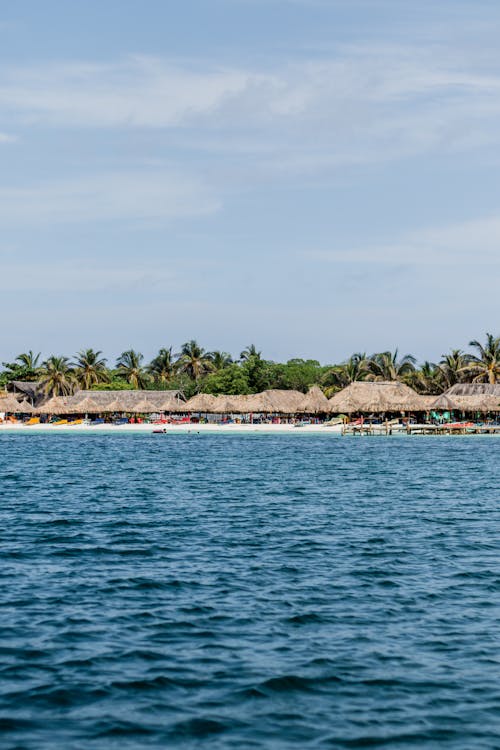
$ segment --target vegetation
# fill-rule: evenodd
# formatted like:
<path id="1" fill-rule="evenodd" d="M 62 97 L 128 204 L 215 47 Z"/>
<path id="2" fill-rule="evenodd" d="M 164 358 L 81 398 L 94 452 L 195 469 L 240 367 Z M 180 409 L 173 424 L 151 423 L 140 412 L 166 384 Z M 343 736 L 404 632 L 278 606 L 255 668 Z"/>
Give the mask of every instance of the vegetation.
<path id="1" fill-rule="evenodd" d="M 265 359 L 255 345 L 251 344 L 242 351 L 237 362 L 225 351 L 206 351 L 195 339 L 184 343 L 177 355 L 171 347 L 162 347 L 150 363 L 145 363 L 143 354 L 133 349 L 122 352 L 114 365 L 110 365 L 100 350 L 89 349 L 80 350 L 72 359 L 66 356 L 51 356 L 41 362 L 41 355 L 30 351 L 18 355 L 13 362 L 3 362 L 0 374 L 0 386 L 4 387 L 11 381 L 39 381 L 47 395 L 66 395 L 79 388 L 104 390 L 145 389 L 180 389 L 188 397 L 198 392 L 232 395 L 254 393 L 271 388 L 284 389 L 295 389 L 305 392 L 313 385 L 319 385 L 328 396 L 356 381 L 401 380 L 422 394 L 438 394 L 458 382 L 500 383 L 500 338 L 487 333 L 483 344 L 477 340 L 470 341 L 470 352 L 454 348 L 437 363 L 427 361 L 418 366 L 415 358 L 408 354 L 400 356 L 397 350 L 371 354 L 355 353 L 343 363 L 322 366 L 317 360 L 293 359 L 280 363 Z"/>

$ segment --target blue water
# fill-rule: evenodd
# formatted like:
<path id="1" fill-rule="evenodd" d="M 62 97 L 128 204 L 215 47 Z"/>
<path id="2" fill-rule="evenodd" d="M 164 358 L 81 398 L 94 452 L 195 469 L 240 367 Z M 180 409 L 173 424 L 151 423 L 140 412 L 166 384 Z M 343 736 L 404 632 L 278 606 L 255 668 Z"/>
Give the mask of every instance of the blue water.
<path id="1" fill-rule="evenodd" d="M 288 748 L 500 748 L 500 440 L 476 437 L 355 438 L 296 436 L 154 436 L 2 435 L 0 441 L 0 746 L 20 750 L 143 748 L 283 749 Z"/>

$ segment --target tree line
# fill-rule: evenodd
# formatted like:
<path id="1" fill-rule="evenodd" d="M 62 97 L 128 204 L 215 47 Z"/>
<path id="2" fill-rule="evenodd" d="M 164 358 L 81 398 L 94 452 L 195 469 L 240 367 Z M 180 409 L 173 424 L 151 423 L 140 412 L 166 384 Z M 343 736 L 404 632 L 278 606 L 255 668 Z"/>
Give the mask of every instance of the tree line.
<path id="1" fill-rule="evenodd" d="M 488 333 L 483 344 L 475 339 L 468 344 L 472 351 L 453 349 L 436 363 L 426 361 L 418 366 L 415 356 L 388 351 L 371 354 L 356 353 L 340 364 L 322 365 L 316 360 L 293 359 L 280 363 L 265 359 L 255 345 L 247 346 L 236 360 L 225 351 L 207 351 L 194 340 L 184 343 L 177 354 L 172 347 L 163 347 L 149 363 L 145 363 L 143 354 L 133 349 L 125 350 L 111 367 L 100 350 L 83 349 L 73 357 L 51 355 L 44 360 L 32 351 L 19 354 L 13 362 L 3 362 L 0 374 L 0 386 L 5 387 L 12 381 L 38 381 L 47 395 L 68 395 L 78 389 L 118 390 L 131 389 L 181 389 L 187 398 L 198 392 L 233 395 L 254 393 L 273 388 L 305 391 L 314 384 L 320 386 L 328 397 L 355 381 L 401 381 L 423 394 L 438 394 L 458 382 L 500 382 L 500 338 Z"/>

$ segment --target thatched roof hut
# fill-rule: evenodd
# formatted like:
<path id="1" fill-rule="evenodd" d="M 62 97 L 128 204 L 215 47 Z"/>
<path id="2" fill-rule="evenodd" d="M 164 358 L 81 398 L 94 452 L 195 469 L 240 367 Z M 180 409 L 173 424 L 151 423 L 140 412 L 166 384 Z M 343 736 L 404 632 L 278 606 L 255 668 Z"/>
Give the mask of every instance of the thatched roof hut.
<path id="1" fill-rule="evenodd" d="M 259 394 L 261 407 L 259 411 L 268 413 L 281 414 L 296 414 L 299 410 L 299 406 L 305 395 L 297 390 L 283 390 L 274 389 L 267 390 Z"/>
<path id="2" fill-rule="evenodd" d="M 430 406 L 430 410 L 441 411 L 461 411 L 461 407 L 456 401 L 452 399 L 445 393 L 443 393 L 433 400 Z"/>
<path id="3" fill-rule="evenodd" d="M 2 394 L 2 396 L 0 399 L 0 412 L 5 413 L 23 413 L 20 408 L 19 402 L 13 395 L 9 394 Z"/>
<path id="4" fill-rule="evenodd" d="M 299 413 L 310 414 L 321 414 L 330 412 L 330 402 L 319 387 L 315 385 L 310 388 L 308 392 L 301 401 L 297 409 Z"/>
<path id="5" fill-rule="evenodd" d="M 184 412 L 199 413 L 213 413 L 213 408 L 217 401 L 217 397 L 211 394 L 199 393 L 194 396 L 185 403 L 184 403 L 182 408 Z"/>
<path id="6" fill-rule="evenodd" d="M 462 396 L 475 396 L 482 395 L 498 397 L 500 401 L 500 383 L 495 384 L 483 383 L 457 383 L 449 388 L 445 393 L 449 396 L 453 397 Z"/>
<path id="7" fill-rule="evenodd" d="M 458 383 L 448 389 L 443 395 L 450 399 L 457 404 L 459 409 L 464 412 L 480 412 L 478 413 L 500 412 L 500 384 L 478 383 Z"/>
<path id="8" fill-rule="evenodd" d="M 97 414 L 101 413 L 101 408 L 97 402 L 93 399 L 89 397 L 85 397 L 85 398 L 78 402 L 78 408 L 76 411 L 80 414 Z"/>
<path id="9" fill-rule="evenodd" d="M 36 405 L 44 400 L 45 396 L 44 389 L 41 382 L 33 381 L 10 381 L 7 385 L 7 389 L 15 393 L 21 394 L 34 405 Z"/>
<path id="10" fill-rule="evenodd" d="M 68 403 L 71 407 L 73 412 L 77 413 L 82 410 L 81 403 L 89 397 L 97 406 L 97 413 L 120 411 L 133 413 L 137 411 L 137 405 L 147 403 L 147 407 L 142 412 L 160 412 L 169 411 L 173 412 L 184 411 L 185 401 L 180 391 L 172 390 L 154 391 L 132 390 L 111 390 L 107 391 L 87 390 L 80 390 L 68 399 Z"/>
<path id="11" fill-rule="evenodd" d="M 127 407 L 126 411 L 131 413 L 142 414 L 149 414 L 156 413 L 160 410 L 150 401 L 152 400 L 144 399 L 136 402 L 133 406 Z"/>
<path id="12" fill-rule="evenodd" d="M 118 398 L 109 402 L 105 407 L 101 409 L 101 413 L 121 413 L 125 411 L 123 402 L 121 402 L 119 398 Z"/>
<path id="13" fill-rule="evenodd" d="M 19 405 L 19 413 L 24 414 L 32 414 L 35 412 L 35 408 L 32 406 L 30 402 L 25 399 L 23 399 L 23 400 Z M 0 404 L 1 406 L 1 401 Z"/>
<path id="14" fill-rule="evenodd" d="M 421 396 L 409 387 L 398 381 L 363 381 L 352 383 L 330 399 L 330 408 L 333 413 L 388 413 L 395 412 L 428 411 L 428 403 L 425 397 Z"/>
<path id="15" fill-rule="evenodd" d="M 47 401 L 34 409 L 34 413 L 38 414 L 53 415 L 65 415 L 74 413 L 76 411 L 68 405 L 68 400 L 66 397 L 54 396 Z"/>

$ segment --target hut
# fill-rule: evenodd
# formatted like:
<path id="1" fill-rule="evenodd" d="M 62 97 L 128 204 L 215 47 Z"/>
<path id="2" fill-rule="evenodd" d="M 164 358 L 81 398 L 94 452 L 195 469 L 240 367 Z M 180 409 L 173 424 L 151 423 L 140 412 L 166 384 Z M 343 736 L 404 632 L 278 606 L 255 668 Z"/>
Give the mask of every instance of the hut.
<path id="1" fill-rule="evenodd" d="M 445 393 L 443 393 L 433 400 L 429 406 L 429 410 L 436 411 L 447 411 L 451 412 L 456 411 L 462 411 L 461 407 L 456 401 L 452 399 Z"/>
<path id="2" fill-rule="evenodd" d="M 282 390 L 275 389 L 271 390 L 267 390 L 259 394 L 261 407 L 260 411 L 264 413 L 286 415 L 293 415 L 299 412 L 299 406 L 304 398 L 304 394 L 295 390 Z"/>
<path id="3" fill-rule="evenodd" d="M 331 412 L 337 414 L 342 413 L 351 414 L 355 413 L 376 414 L 382 414 L 404 412 L 423 412 L 428 410 L 428 399 L 418 394 L 408 386 L 398 381 L 360 381 L 352 383 L 330 399 L 330 406 Z"/>
<path id="4" fill-rule="evenodd" d="M 462 412 L 467 413 L 485 414 L 490 413 L 500 413 L 500 384 L 480 383 L 458 383 L 448 389 L 443 395 L 452 400 Z"/>
<path id="5" fill-rule="evenodd" d="M 2 397 L 0 399 L 0 412 L 3 413 L 11 413 L 9 414 L 23 413 L 21 410 L 19 401 L 11 394 L 2 394 Z"/>
<path id="6" fill-rule="evenodd" d="M 46 397 L 42 383 L 38 381 L 10 381 L 7 385 L 7 389 L 13 393 L 21 395 L 25 399 L 29 401 L 34 406 L 40 404 Z"/>
<path id="7" fill-rule="evenodd" d="M 66 397 L 58 396 L 53 396 L 52 398 L 35 408 L 33 413 L 48 415 L 65 415 L 75 413 L 75 411 L 68 404 L 68 400 Z"/>
<path id="8" fill-rule="evenodd" d="M 79 390 L 68 399 L 68 404 L 74 413 L 81 413 L 83 399 L 89 398 L 98 406 L 97 413 L 106 413 L 118 411 L 134 413 L 138 404 L 147 402 L 147 412 L 154 412 L 171 411 L 175 412 L 184 411 L 185 401 L 181 392 L 174 390 L 153 391 L 135 390 L 111 390 L 107 391 L 89 390 Z"/>
<path id="9" fill-rule="evenodd" d="M 312 415 L 317 414 L 325 414 L 330 412 L 330 402 L 319 387 L 315 385 L 310 388 L 307 394 L 303 398 L 298 406 L 297 412 Z"/>
<path id="10" fill-rule="evenodd" d="M 30 402 L 25 399 L 19 404 L 19 413 L 24 414 L 32 414 L 35 412 L 35 408 L 32 406 Z M 1 406 L 1 401 L 0 404 Z"/>
<path id="11" fill-rule="evenodd" d="M 138 401 L 124 411 L 129 411 L 130 413 L 141 414 L 149 414 L 156 413 L 160 410 L 154 405 L 150 399 L 143 399 Z"/>
<path id="12" fill-rule="evenodd" d="M 101 408 L 99 404 L 93 399 L 89 397 L 86 397 L 78 403 L 77 413 L 82 414 L 97 414 L 101 413 Z"/>
<path id="13" fill-rule="evenodd" d="M 214 413 L 213 409 L 217 401 L 217 397 L 211 394 L 199 393 L 194 396 L 185 403 L 183 405 L 183 411 L 194 413 Z"/>

